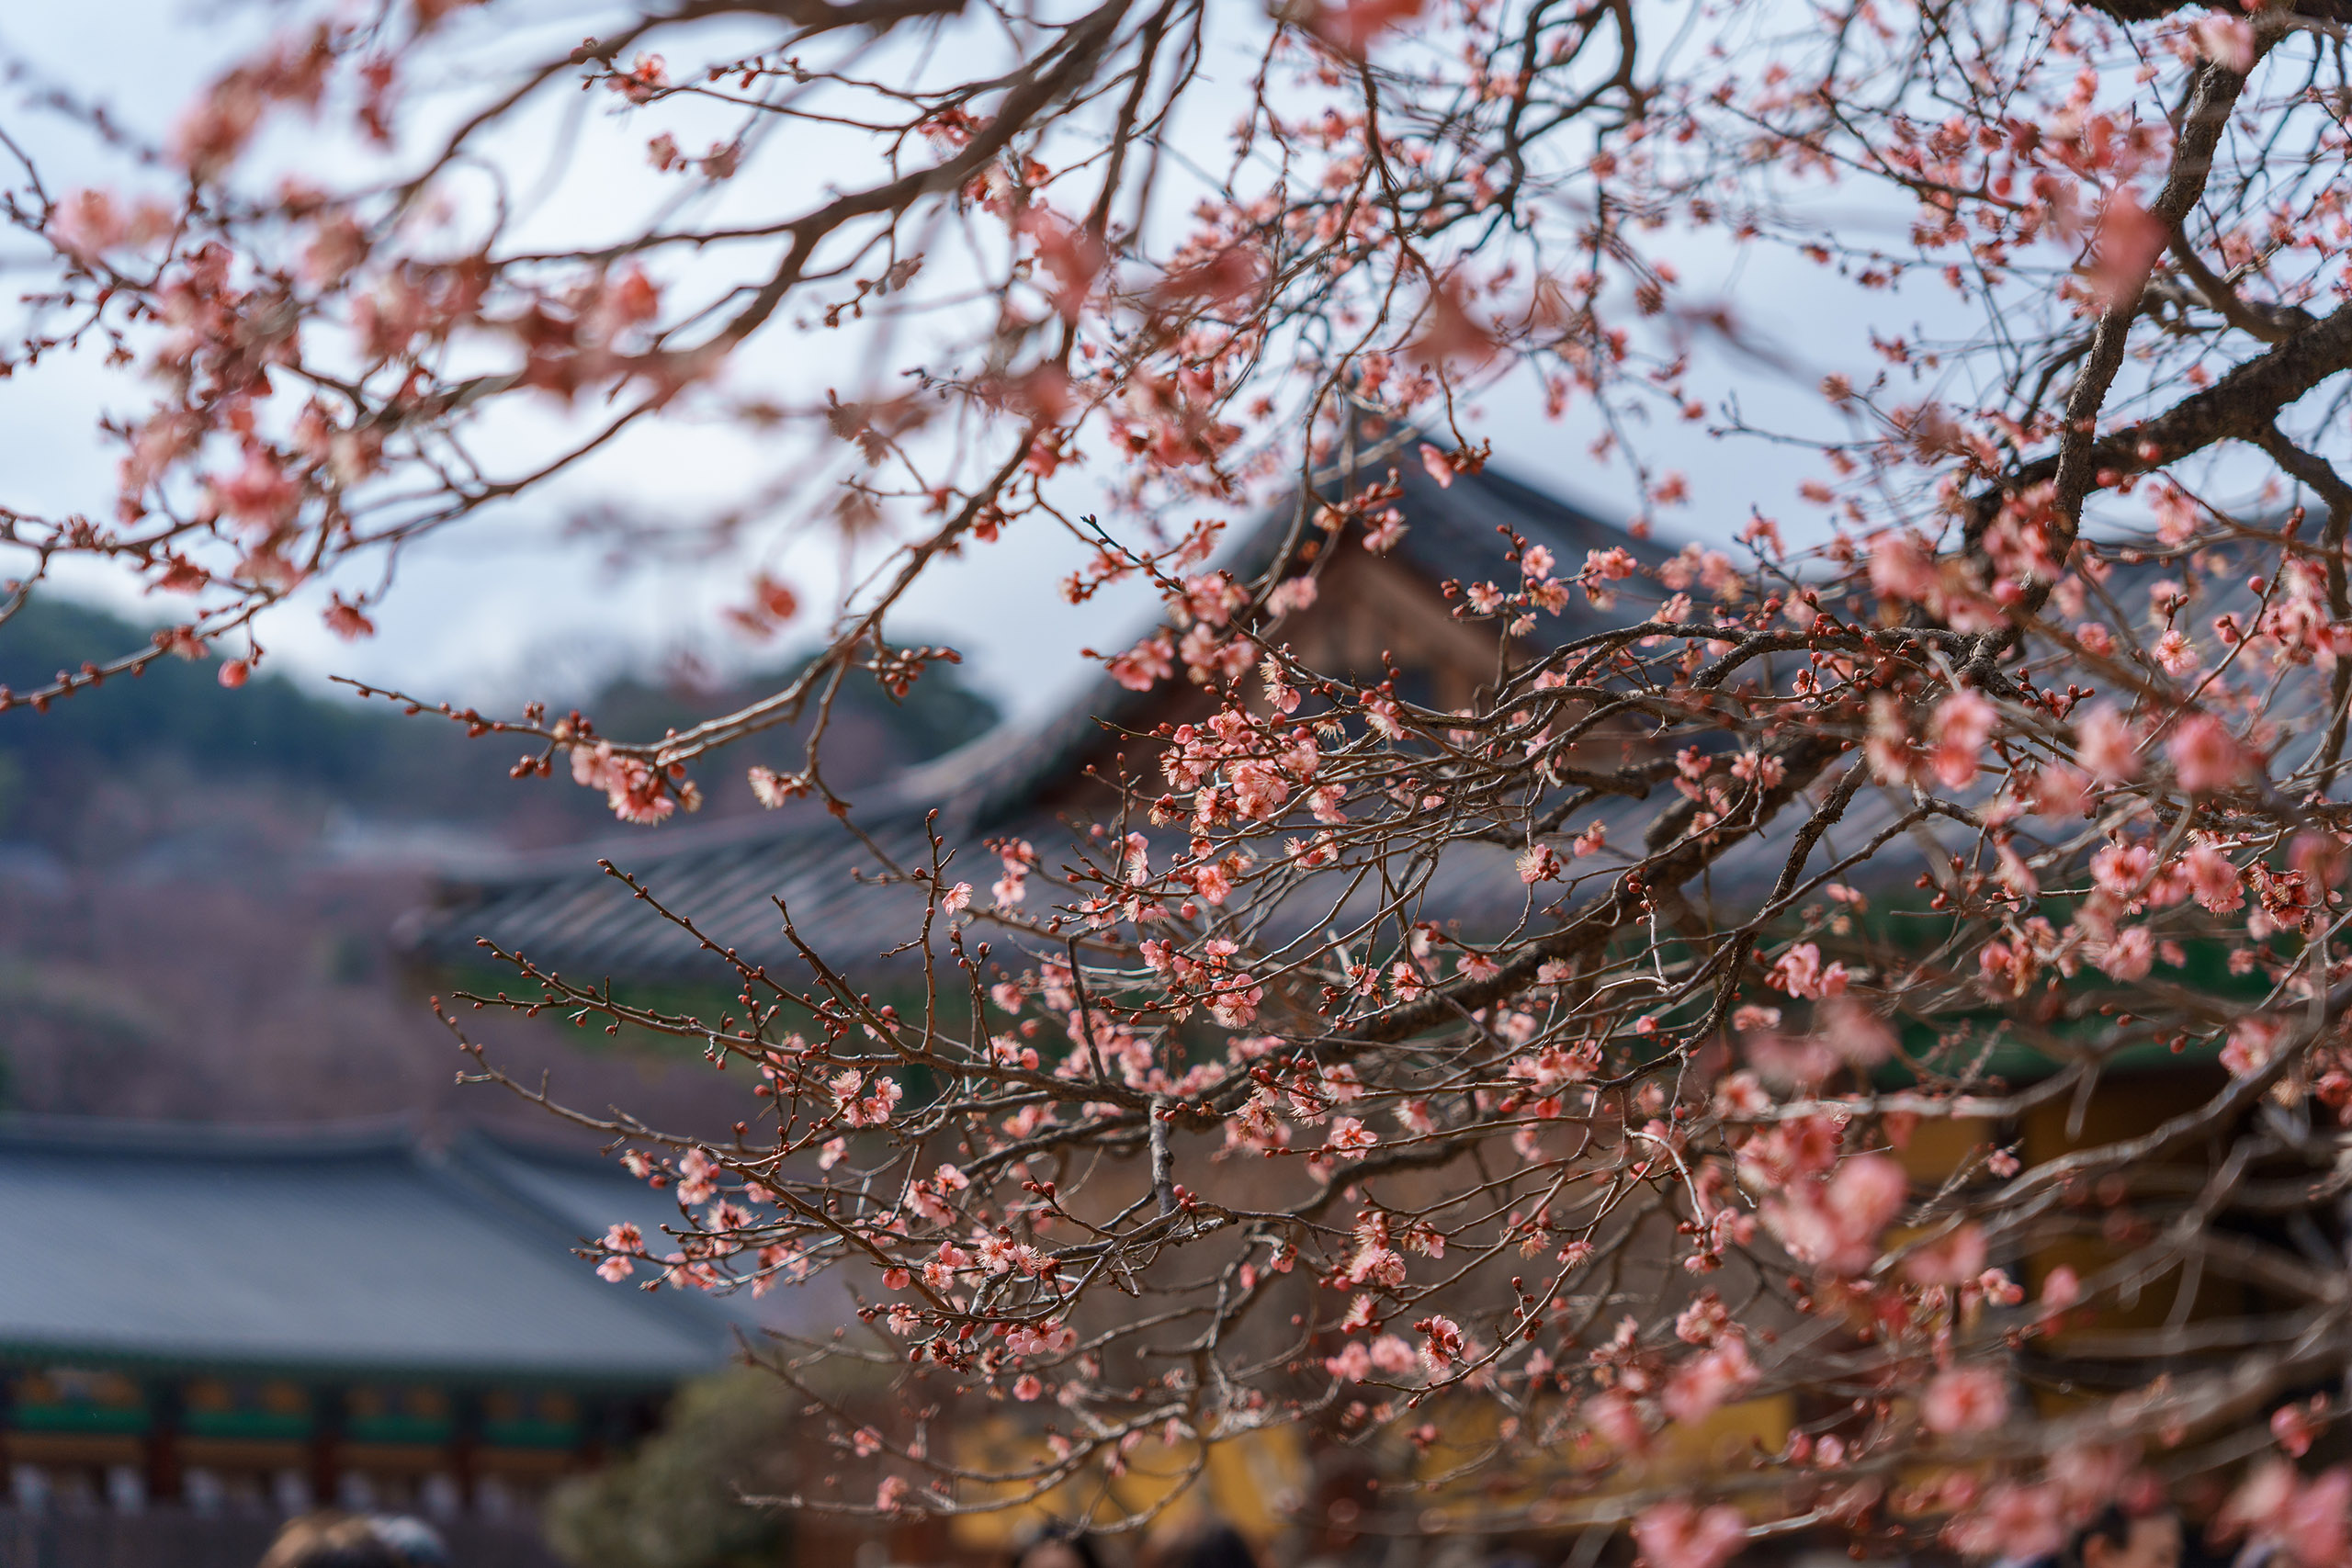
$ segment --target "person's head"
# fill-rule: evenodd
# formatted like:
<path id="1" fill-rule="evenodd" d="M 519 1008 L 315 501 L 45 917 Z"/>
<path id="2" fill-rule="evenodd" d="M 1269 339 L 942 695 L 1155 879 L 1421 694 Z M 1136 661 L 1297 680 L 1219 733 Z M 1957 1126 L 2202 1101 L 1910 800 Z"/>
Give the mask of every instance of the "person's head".
<path id="1" fill-rule="evenodd" d="M 2178 1568 L 2182 1557 L 2183 1533 L 2179 1516 L 2167 1507 L 2136 1515 L 2111 1504 L 2079 1535 L 2074 1557 L 2077 1568 Z"/>
<path id="2" fill-rule="evenodd" d="M 445 1568 L 448 1562 L 447 1547 L 437 1531 L 422 1520 L 411 1516 L 372 1516 L 367 1520 L 372 1531 L 413 1568 Z"/>
<path id="3" fill-rule="evenodd" d="M 1087 1534 L 1057 1523 L 1039 1532 L 1016 1552 L 1012 1568 L 1102 1568 L 1098 1554 Z"/>
<path id="4" fill-rule="evenodd" d="M 1258 1568 L 1257 1555 L 1245 1538 L 1230 1526 L 1220 1522 L 1210 1524 L 1184 1540 L 1170 1558 L 1170 1568 Z"/>
<path id="5" fill-rule="evenodd" d="M 328 1511 L 298 1517 L 286 1523 L 259 1564 L 259 1568 L 408 1568 L 407 1560 L 365 1519 Z"/>

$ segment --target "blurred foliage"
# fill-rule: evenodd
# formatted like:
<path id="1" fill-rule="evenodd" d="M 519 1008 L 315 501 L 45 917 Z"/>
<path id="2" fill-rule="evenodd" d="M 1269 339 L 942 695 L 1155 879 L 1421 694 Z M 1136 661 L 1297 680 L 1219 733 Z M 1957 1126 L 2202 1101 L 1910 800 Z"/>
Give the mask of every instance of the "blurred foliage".
<path id="1" fill-rule="evenodd" d="M 547 1539 L 560 1555 L 580 1568 L 752 1568 L 789 1561 L 789 1521 L 780 1511 L 752 1506 L 741 1500 L 744 1495 L 773 1495 L 788 1489 L 796 1397 L 777 1378 L 757 1370 L 741 1368 L 685 1385 L 674 1397 L 665 1427 L 628 1458 L 598 1472 L 567 1480 L 551 1495 L 543 1517 Z"/>

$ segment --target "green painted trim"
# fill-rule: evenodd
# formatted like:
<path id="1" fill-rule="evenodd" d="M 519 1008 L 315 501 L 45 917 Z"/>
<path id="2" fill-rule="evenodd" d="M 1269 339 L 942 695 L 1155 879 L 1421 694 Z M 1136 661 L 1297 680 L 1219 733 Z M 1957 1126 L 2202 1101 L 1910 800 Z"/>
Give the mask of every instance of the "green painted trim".
<path id="1" fill-rule="evenodd" d="M 149 1414 L 143 1409 L 95 1406 L 18 1406 L 10 1412 L 9 1427 L 16 1430 L 28 1432 L 98 1434 L 141 1434 L 150 1428 Z"/>
<path id="2" fill-rule="evenodd" d="M 284 1414 L 264 1411 L 232 1410 L 228 1411 L 189 1411 L 181 1423 L 186 1433 L 196 1437 L 268 1439 L 279 1440 L 306 1438 L 314 1430 L 314 1422 L 309 1414 Z"/>
<path id="3" fill-rule="evenodd" d="M 440 1445 L 454 1436 L 455 1423 L 447 1417 L 386 1416 L 347 1418 L 344 1430 L 349 1440 L 373 1443 Z"/>

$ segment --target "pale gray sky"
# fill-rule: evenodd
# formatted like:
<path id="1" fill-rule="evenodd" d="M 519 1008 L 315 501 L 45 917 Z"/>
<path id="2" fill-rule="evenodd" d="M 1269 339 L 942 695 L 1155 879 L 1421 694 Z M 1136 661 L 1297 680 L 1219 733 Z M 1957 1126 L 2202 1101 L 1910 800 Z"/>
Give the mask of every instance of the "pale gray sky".
<path id="1" fill-rule="evenodd" d="M 673 423 L 637 438 L 543 495 L 451 531 L 410 554 L 373 641 L 343 645 L 299 608 L 279 615 L 267 638 L 281 668 L 400 682 L 422 694 L 489 704 L 558 694 L 618 664 L 650 661 L 679 647 L 737 664 L 765 657 L 718 628 L 716 608 L 741 596 L 741 571 L 673 567 L 606 571 L 592 552 L 560 542 L 553 523 L 571 507 L 610 501 L 677 515 L 723 504 L 766 477 L 743 443 L 720 431 Z M 1080 557 L 1069 541 L 1032 522 L 938 573 L 918 592 L 900 633 L 922 632 L 965 649 L 970 673 L 1018 709 L 1047 702 L 1089 673 L 1077 649 L 1121 642 L 1149 615 L 1144 595 L 1114 592 L 1080 610 L 1063 604 L 1055 586 Z M 262 33 L 255 20 L 277 7 L 187 4 L 187 0 L 97 0 L 82 6 L 20 8 L 0 25 L 0 44 L 158 138 L 191 95 Z M 1685 269 L 1692 294 L 1728 290 L 1745 322 L 1787 353 L 1793 376 L 1702 359 L 1718 393 L 1736 377 L 1748 412 L 1781 415 L 1802 399 L 1818 419 L 1812 382 L 1832 367 L 1868 378 L 1866 321 L 1816 270 L 1768 249 L 1743 256 L 1702 247 Z M 0 503 L 57 511 L 107 509 L 114 457 L 93 428 L 99 409 L 137 407 L 136 387 L 85 363 L 57 363 L 0 385 Z M 1781 519 L 1793 539 L 1812 536 L 1794 487 L 1814 469 L 1801 453 L 1752 441 L 1717 442 L 1698 426 L 1668 423 L 1647 432 L 1654 458 L 1689 476 L 1692 502 L 1661 520 L 1673 534 L 1727 541 L 1757 507 Z M 1522 385 L 1481 398 L 1476 426 L 1511 472 L 1608 514 L 1631 508 L 1628 476 L 1587 456 L 1598 429 L 1586 410 L 1554 424 Z M 5 123 L 32 142 L 54 185 L 82 184 L 94 165 L 87 147 L 55 121 L 6 105 Z M 644 129 L 590 119 L 583 134 L 616 139 L 599 184 L 640 178 Z M 601 188 L 564 187 L 541 210 L 543 232 L 595 223 Z M 595 11 L 548 5 L 495 6 L 491 15 L 548 19 L 534 34 L 594 32 Z M 138 612 L 146 605 L 120 581 L 83 570 L 63 577 L 70 589 Z M 766 373 L 805 351 L 818 395 L 825 344 L 769 343 Z M 276 150 L 293 163 L 352 155 L 306 141 L 299 129 Z M 1249 0 L 1216 0 L 1235 12 L 1239 43 L 1255 32 Z M 1074 508 L 1086 510 L 1088 477 L 1081 468 L 1061 492 Z M 821 558 L 800 557 L 795 570 L 813 586 L 829 570 Z M 1880 296 L 1874 321 L 1896 320 L 1904 302 Z M 1885 238 L 1899 241 L 1901 215 L 1889 215 Z"/>

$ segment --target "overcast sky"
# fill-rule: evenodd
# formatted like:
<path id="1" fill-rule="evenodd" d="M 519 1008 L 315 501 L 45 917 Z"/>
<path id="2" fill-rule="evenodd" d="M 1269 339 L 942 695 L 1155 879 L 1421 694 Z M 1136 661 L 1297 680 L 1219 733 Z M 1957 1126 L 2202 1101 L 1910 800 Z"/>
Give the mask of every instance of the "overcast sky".
<path id="1" fill-rule="evenodd" d="M 343 645 L 300 610 L 279 615 L 269 638 L 278 667 L 400 682 L 422 694 L 487 704 L 565 694 L 619 664 L 654 665 L 681 649 L 735 665 L 780 657 L 783 649 L 752 649 L 716 628 L 715 608 L 741 597 L 741 571 L 639 565 L 616 575 L 591 551 L 561 544 L 555 524 L 568 507 L 606 499 L 683 513 L 722 504 L 769 477 L 743 451 L 707 431 L 672 427 L 635 443 L 583 479 L 439 537 L 409 557 L 372 642 Z M 922 632 L 964 649 L 971 674 L 1017 709 L 1046 704 L 1088 673 L 1076 650 L 1129 638 L 1151 611 L 1133 592 L 1077 610 L 1062 604 L 1055 585 L 1078 557 L 1069 541 L 1033 524 L 939 573 L 919 592 L 900 635 Z M 90 5 L 16 7 L 0 24 L 0 44 L 49 77 L 108 104 L 126 122 L 161 137 L 183 102 L 258 37 L 257 7 L 194 6 L 182 0 L 99 0 Z M 1686 276 L 1693 295 L 1733 294 L 1747 328 L 1782 351 L 1788 372 L 1717 364 L 1712 381 L 1719 393 L 1737 377 L 1747 407 L 1804 398 L 1825 369 L 1869 374 L 1861 315 L 1841 310 L 1820 276 L 1776 253 L 1698 252 Z M 0 384 L 0 502 L 51 511 L 109 509 L 114 457 L 93 428 L 99 409 L 127 406 L 131 388 L 70 363 Z M 1653 430 L 1653 454 L 1690 479 L 1692 503 L 1663 519 L 1668 532 L 1724 541 L 1758 507 L 1806 535 L 1794 487 L 1814 470 L 1798 452 L 1749 440 L 1716 441 L 1697 424 Z M 1551 423 L 1521 385 L 1480 399 L 1476 429 L 1494 441 L 1498 466 L 1606 515 L 1623 515 L 1632 502 L 1626 475 L 1587 456 L 1597 429 L 1580 415 Z M 62 186 L 90 165 L 88 150 L 55 124 L 8 105 L 6 124 L 30 136 Z M 503 4 L 490 14 L 548 19 L 568 34 L 594 30 L 595 13 L 574 6 Z M 85 571 L 66 578 L 70 589 L 140 613 L 154 613 L 122 584 Z M 559 194 L 540 220 L 553 229 L 590 220 L 587 194 Z M 1216 0 L 1241 17 L 1224 77 L 1239 80 L 1251 9 L 1249 0 Z M 1082 509 L 1087 478 L 1080 471 L 1064 495 Z M 643 129 L 611 130 L 641 150 Z M 643 160 L 635 151 L 615 165 L 634 170 Z"/>

